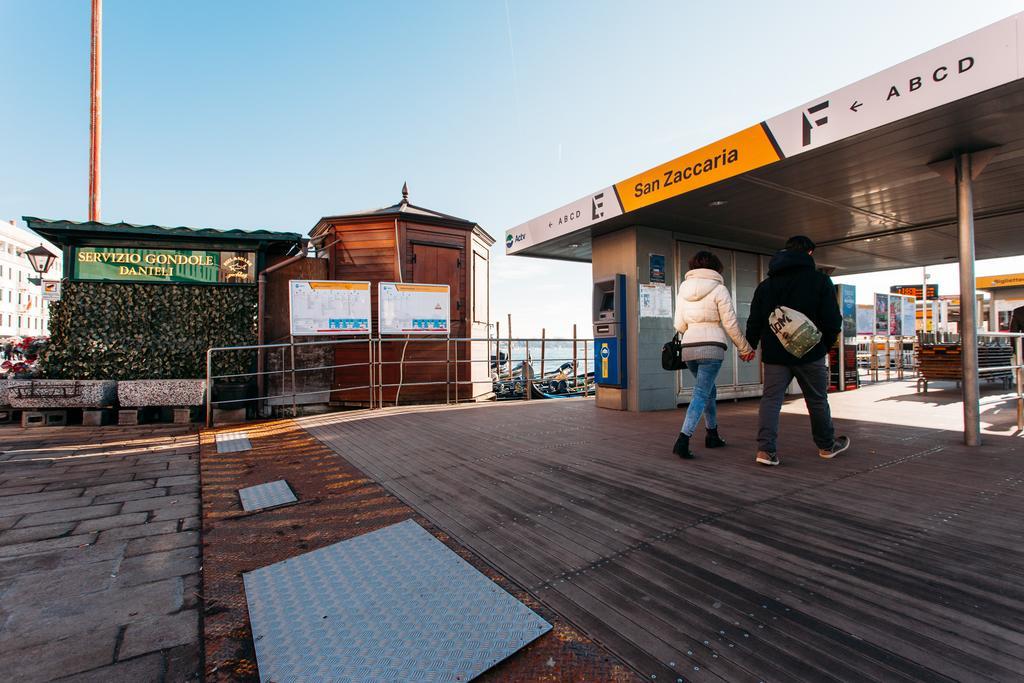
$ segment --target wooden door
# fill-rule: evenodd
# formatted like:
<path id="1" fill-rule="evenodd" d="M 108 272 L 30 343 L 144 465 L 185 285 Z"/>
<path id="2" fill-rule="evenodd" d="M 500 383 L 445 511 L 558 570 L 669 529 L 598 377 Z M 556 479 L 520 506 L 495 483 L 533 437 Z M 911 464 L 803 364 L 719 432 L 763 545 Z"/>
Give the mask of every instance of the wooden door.
<path id="1" fill-rule="evenodd" d="M 447 284 L 450 289 L 450 337 L 455 338 L 467 338 L 466 306 L 463 294 L 465 265 L 464 249 L 433 244 L 412 243 L 412 282 L 426 284 Z M 418 354 L 407 354 L 407 358 L 417 357 L 423 360 L 438 360 L 437 365 L 422 365 L 407 368 L 406 375 L 424 381 L 437 381 L 454 382 L 447 387 L 438 385 L 421 392 L 414 390 L 407 393 L 403 389 L 403 396 L 416 396 L 430 400 L 441 400 L 458 396 L 465 397 L 469 390 L 468 379 L 471 375 L 469 367 L 466 363 L 469 346 L 465 343 L 454 343 L 447 345 L 440 341 L 439 344 L 425 343 L 417 345 Z M 451 366 L 446 366 L 445 357 L 452 359 Z M 455 384 L 460 385 L 457 394 Z"/>
<path id="2" fill-rule="evenodd" d="M 450 288 L 450 325 L 452 337 L 466 337 L 466 307 L 463 295 L 464 250 L 460 248 L 412 243 L 413 274 L 412 282 L 427 284 L 447 284 Z"/>

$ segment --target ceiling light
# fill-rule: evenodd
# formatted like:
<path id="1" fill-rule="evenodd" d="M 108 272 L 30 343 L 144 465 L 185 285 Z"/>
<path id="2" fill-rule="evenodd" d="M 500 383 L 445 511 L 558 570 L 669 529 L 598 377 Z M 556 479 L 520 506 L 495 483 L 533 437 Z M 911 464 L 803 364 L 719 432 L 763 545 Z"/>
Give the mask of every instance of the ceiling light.
<path id="1" fill-rule="evenodd" d="M 729 202 L 726 200 L 714 200 L 710 202 L 709 201 L 708 206 L 714 208 L 724 206 Z"/>
<path id="2" fill-rule="evenodd" d="M 580 247 L 580 244 L 578 243 L 573 243 L 569 244 L 569 246 L 570 248 L 575 249 Z"/>

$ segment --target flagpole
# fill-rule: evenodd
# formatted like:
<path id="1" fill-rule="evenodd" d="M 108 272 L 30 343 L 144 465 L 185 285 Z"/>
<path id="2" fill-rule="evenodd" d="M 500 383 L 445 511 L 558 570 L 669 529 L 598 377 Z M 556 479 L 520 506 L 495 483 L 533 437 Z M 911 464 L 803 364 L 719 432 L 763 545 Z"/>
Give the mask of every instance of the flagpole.
<path id="1" fill-rule="evenodd" d="M 100 221 L 100 158 L 101 136 L 102 28 L 102 0 L 92 0 L 91 39 L 90 80 L 90 126 L 89 155 L 89 196 L 88 217 L 90 221 Z"/>

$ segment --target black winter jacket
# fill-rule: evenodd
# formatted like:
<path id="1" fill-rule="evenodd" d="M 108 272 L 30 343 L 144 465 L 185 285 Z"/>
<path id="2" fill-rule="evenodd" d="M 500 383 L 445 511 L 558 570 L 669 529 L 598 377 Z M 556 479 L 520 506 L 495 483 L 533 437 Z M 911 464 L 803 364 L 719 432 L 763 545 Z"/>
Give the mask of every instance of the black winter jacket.
<path id="1" fill-rule="evenodd" d="M 779 365 L 798 365 L 822 359 L 835 342 L 842 328 L 842 318 L 834 286 L 829 276 L 817 271 L 813 258 L 808 253 L 797 251 L 780 251 L 770 261 L 768 278 L 759 284 L 753 298 L 745 336 L 754 349 L 761 345 L 761 362 Z M 786 352 L 768 324 L 768 317 L 779 303 L 804 313 L 822 332 L 822 340 L 800 359 Z"/>

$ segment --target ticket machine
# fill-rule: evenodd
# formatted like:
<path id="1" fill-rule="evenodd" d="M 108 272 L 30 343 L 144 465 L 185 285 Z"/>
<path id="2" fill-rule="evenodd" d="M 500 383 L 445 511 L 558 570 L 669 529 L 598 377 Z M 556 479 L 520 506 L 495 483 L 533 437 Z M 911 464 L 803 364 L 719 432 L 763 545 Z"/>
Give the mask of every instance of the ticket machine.
<path id="1" fill-rule="evenodd" d="M 627 387 L 626 356 L 626 279 L 624 274 L 617 274 L 611 279 L 595 281 L 593 292 L 593 312 L 595 363 L 595 381 L 598 386 L 605 386 L 623 389 Z"/>

